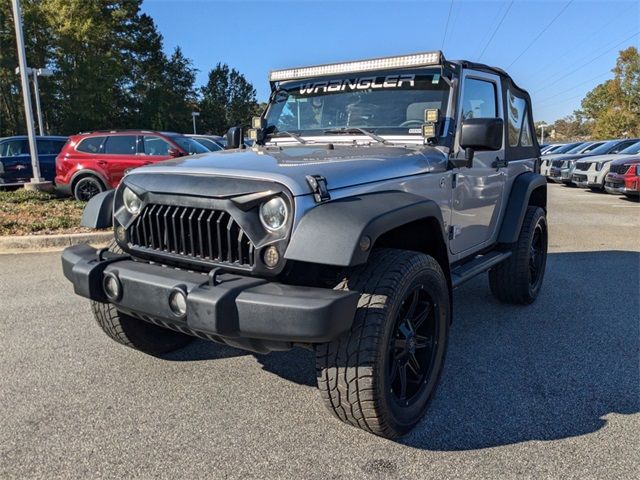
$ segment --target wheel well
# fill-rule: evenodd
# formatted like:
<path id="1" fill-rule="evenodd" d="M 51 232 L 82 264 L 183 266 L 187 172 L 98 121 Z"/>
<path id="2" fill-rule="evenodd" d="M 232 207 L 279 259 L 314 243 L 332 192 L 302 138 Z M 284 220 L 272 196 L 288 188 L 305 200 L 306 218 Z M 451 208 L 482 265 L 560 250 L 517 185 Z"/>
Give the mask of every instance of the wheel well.
<path id="1" fill-rule="evenodd" d="M 547 204 L 547 194 L 546 185 L 538 187 L 532 191 L 529 198 L 528 205 L 541 207 L 546 210 Z"/>
<path id="2" fill-rule="evenodd" d="M 435 217 L 430 217 L 408 223 L 393 229 L 381 235 L 375 242 L 374 247 L 380 247 L 393 248 L 418 252 L 427 254 L 433 257 L 438 263 L 446 276 L 449 293 L 449 301 L 452 314 L 451 318 L 453 318 L 453 292 L 447 246 L 442 235 L 442 229 L 439 221 Z"/>
<path id="3" fill-rule="evenodd" d="M 74 177 L 73 178 L 71 182 L 71 190 L 72 194 L 78 181 L 83 178 L 89 177 L 93 177 L 98 180 L 105 190 L 108 189 L 103 179 L 98 175 L 93 172 L 89 171 L 84 171 L 79 173 Z"/>
<path id="4" fill-rule="evenodd" d="M 442 229 L 439 222 L 436 218 L 430 217 L 423 219 L 417 220 L 393 229 L 381 235 L 375 242 L 374 247 L 380 247 L 401 249 L 424 253 L 433 257 L 440 265 L 450 285 L 449 259 L 446 245 L 443 239 L 442 233 Z"/>

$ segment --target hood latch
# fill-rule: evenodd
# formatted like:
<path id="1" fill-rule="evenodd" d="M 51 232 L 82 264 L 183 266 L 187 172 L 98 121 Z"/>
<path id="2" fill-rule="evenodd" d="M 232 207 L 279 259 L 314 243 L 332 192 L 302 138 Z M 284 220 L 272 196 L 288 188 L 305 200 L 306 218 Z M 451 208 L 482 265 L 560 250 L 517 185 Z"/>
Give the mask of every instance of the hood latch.
<path id="1" fill-rule="evenodd" d="M 316 203 L 320 203 L 331 199 L 329 192 L 328 193 L 326 178 L 320 175 L 307 175 L 306 179 L 314 195 L 314 199 Z"/>

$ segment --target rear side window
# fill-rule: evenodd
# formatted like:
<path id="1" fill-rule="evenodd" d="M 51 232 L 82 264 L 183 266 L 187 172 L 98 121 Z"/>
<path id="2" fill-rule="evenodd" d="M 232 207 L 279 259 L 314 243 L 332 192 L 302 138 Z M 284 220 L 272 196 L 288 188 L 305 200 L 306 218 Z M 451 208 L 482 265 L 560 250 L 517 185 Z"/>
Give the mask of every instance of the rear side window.
<path id="1" fill-rule="evenodd" d="M 165 156 L 169 155 L 169 150 L 171 146 L 168 142 L 161 138 L 156 136 L 149 136 L 147 135 L 143 137 L 143 146 L 145 155 L 150 155 Z"/>
<path id="2" fill-rule="evenodd" d="M 508 129 L 509 145 L 512 147 L 528 147 L 533 145 L 529 119 L 529 113 L 527 108 L 527 104 L 525 99 L 516 95 L 510 90 L 507 91 L 508 103 Z"/>
<path id="3" fill-rule="evenodd" d="M 102 136 L 97 136 L 93 137 L 88 137 L 84 139 L 76 146 L 76 150 L 81 152 L 92 153 L 101 153 L 101 148 L 103 144 L 106 137 Z"/>
<path id="4" fill-rule="evenodd" d="M 481 118 L 497 118 L 497 111 L 496 88 L 494 83 L 477 79 L 466 77 L 464 85 L 464 89 L 462 105 L 462 119 Z"/>
<path id="5" fill-rule="evenodd" d="M 61 150 L 65 143 L 64 141 L 54 140 L 48 140 L 42 139 L 37 141 L 37 148 L 39 154 L 53 154 L 57 155 Z"/>
<path id="6" fill-rule="evenodd" d="M 0 145 L 0 156 L 5 157 L 11 157 L 21 155 L 27 155 L 29 152 L 28 145 L 26 140 L 14 140 L 5 142 Z"/>
<path id="7" fill-rule="evenodd" d="M 135 155 L 137 151 L 137 137 L 134 135 L 116 135 L 107 137 L 104 149 L 104 153 L 107 154 Z"/>

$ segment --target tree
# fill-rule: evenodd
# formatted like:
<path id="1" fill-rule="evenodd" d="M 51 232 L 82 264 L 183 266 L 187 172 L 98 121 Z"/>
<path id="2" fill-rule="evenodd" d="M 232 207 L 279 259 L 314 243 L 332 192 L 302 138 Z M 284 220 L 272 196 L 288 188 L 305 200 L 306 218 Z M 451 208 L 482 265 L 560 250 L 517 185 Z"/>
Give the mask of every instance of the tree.
<path id="1" fill-rule="evenodd" d="M 200 121 L 205 131 L 223 134 L 229 127 L 237 125 L 249 125 L 253 114 L 257 111 L 256 92 L 253 86 L 245 78 L 242 74 L 235 69 L 230 69 L 227 64 L 218 63 L 214 69 L 209 72 L 207 84 L 201 88 L 200 113 L 201 111 Z"/>
<path id="2" fill-rule="evenodd" d="M 191 131 L 191 112 L 197 109 L 197 97 L 195 88 L 196 70 L 193 66 L 191 60 L 183 55 L 181 48 L 177 47 L 169 59 L 165 59 L 164 74 L 161 82 L 155 110 L 155 118 L 151 119 L 150 127 L 159 130 L 169 130 L 181 132 Z"/>
<path id="3" fill-rule="evenodd" d="M 190 60 L 177 48 L 169 59 L 163 50 L 163 40 L 152 18 L 140 12 L 141 0 L 21 0 L 28 65 L 36 67 L 48 67 L 54 71 L 54 76 L 39 83 L 47 130 L 53 133 L 74 133 L 87 130 L 121 128 L 150 128 L 186 131 L 190 128 L 191 112 L 196 105 L 195 72 Z M 10 2 L 0 2 L 0 136 L 26 132 L 19 80 L 14 71 L 17 64 L 12 14 Z"/>
<path id="4" fill-rule="evenodd" d="M 554 139 L 561 141 L 569 141 L 587 138 L 589 136 L 590 132 L 589 124 L 579 115 L 571 115 L 555 121 L 551 130 L 554 132 Z"/>
<path id="5" fill-rule="evenodd" d="M 633 46 L 620 52 L 615 67 L 613 68 L 614 78 L 607 81 L 597 86 L 586 95 L 581 104 L 581 109 L 578 113 L 593 121 L 591 134 L 599 138 L 615 138 L 640 135 L 640 54 L 637 48 Z"/>

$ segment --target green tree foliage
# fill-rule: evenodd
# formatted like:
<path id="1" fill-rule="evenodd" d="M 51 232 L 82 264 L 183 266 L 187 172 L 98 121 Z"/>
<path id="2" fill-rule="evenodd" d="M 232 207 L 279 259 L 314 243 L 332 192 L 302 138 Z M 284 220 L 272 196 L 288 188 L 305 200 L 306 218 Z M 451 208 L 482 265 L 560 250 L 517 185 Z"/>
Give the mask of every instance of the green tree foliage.
<path id="1" fill-rule="evenodd" d="M 554 141 L 575 141 L 588 138 L 590 134 L 590 127 L 589 123 L 584 121 L 583 117 L 579 115 L 571 115 L 555 121 L 551 129 L 546 131 L 552 130 Z"/>
<path id="2" fill-rule="evenodd" d="M 200 108 L 199 91 L 195 88 L 196 70 L 179 47 L 168 57 L 163 50 L 163 39 L 151 17 L 140 11 L 142 0 L 21 0 L 27 57 L 30 66 L 51 68 L 55 76 L 40 81 L 40 90 L 47 129 L 50 133 L 72 134 L 80 131 L 117 128 L 145 128 L 186 132 L 191 129 L 191 112 Z M 22 133 L 26 130 L 19 79 L 14 70 L 17 64 L 14 27 L 10 1 L 2 1 L 0 5 L 0 136 Z M 221 131 L 228 125 L 247 122 L 255 108 L 255 91 L 240 73 L 225 66 L 223 88 L 217 90 L 205 87 L 202 92 L 212 130 Z"/>
<path id="3" fill-rule="evenodd" d="M 218 63 L 214 69 L 209 72 L 208 81 L 206 85 L 202 87 L 201 92 L 202 98 L 200 102 L 200 123 L 204 131 L 221 134 L 225 132 L 230 126 L 242 125 L 246 126 L 250 124 L 251 118 L 258 110 L 258 105 L 256 101 L 256 92 L 254 88 L 241 73 L 225 64 Z"/>
<path id="4" fill-rule="evenodd" d="M 615 67 L 613 68 L 614 78 L 599 85 L 589 92 L 582 101 L 581 109 L 579 113 L 591 121 L 591 134 L 596 138 L 614 138 L 640 135 L 640 54 L 634 45 L 620 52 Z"/>

